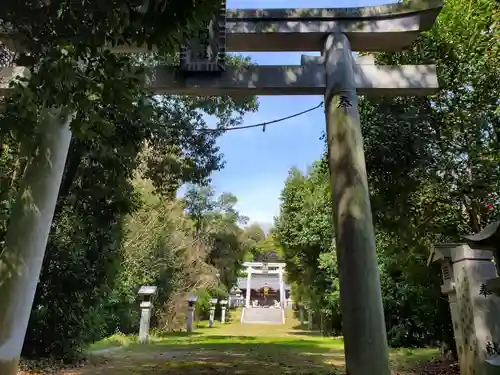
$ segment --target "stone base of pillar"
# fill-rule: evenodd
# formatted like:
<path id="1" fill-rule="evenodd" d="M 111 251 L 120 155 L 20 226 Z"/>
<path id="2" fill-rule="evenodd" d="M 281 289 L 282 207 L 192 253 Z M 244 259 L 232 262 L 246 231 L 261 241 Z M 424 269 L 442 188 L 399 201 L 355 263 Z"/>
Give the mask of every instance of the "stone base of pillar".
<path id="1" fill-rule="evenodd" d="M 191 332 L 193 331 L 194 315 L 195 307 L 193 306 L 189 306 L 188 310 L 187 321 L 187 332 Z"/>
<path id="2" fill-rule="evenodd" d="M 215 316 L 215 307 L 211 307 L 210 310 L 209 324 L 209 328 L 213 328 L 214 324 Z"/>
<path id="3" fill-rule="evenodd" d="M 151 312 L 151 308 L 149 307 L 147 308 L 142 308 L 141 311 L 141 315 L 139 333 L 138 341 L 142 344 L 147 343 L 149 334 L 149 329 Z"/>
<path id="4" fill-rule="evenodd" d="M 221 312 L 221 324 L 225 324 L 226 316 L 226 308 L 224 307 L 222 307 Z"/>

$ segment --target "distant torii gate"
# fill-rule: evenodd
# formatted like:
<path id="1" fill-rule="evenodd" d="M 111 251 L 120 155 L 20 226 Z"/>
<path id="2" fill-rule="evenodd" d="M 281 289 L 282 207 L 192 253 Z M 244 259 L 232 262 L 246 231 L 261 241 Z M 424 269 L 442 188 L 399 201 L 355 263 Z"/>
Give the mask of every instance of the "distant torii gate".
<path id="1" fill-rule="evenodd" d="M 442 7 L 442 0 L 417 0 L 405 3 L 362 8 L 227 10 L 224 1 L 219 13 L 210 25 L 202 43 L 193 41 L 182 50 L 180 69 L 157 68 L 149 81 L 151 90 L 157 93 L 195 95 L 324 95 L 335 232 L 340 274 L 340 290 L 347 373 L 351 375 L 389 375 L 388 350 L 372 219 L 357 99 L 357 95 L 429 95 L 438 90 L 435 66 L 377 66 L 365 59 L 354 60 L 351 51 L 365 52 L 396 51 L 410 45 L 422 31 L 431 28 Z M 0 314 L 0 361 L 19 358 L 45 249 L 71 136 L 69 128 L 70 118 L 60 120 L 58 110 L 46 110 L 44 120 L 48 136 L 41 142 L 51 152 L 49 162 L 41 155 L 29 166 L 25 176 L 40 188 L 32 197 L 40 213 L 13 217 L 6 240 L 14 245 L 21 271 L 0 287 L 0 295 L 4 294 Z M 234 67 L 225 65 L 225 51 L 322 51 L 322 57 L 303 56 L 300 66 L 260 66 Z M 9 81 L 22 72 L 22 67 L 3 69 L 0 76 L 0 91 L 7 89 Z M 17 46 L 17 41 L 0 33 L 0 39 L 8 45 Z M 138 47 L 118 47 L 117 52 L 139 52 Z M 15 374 L 15 369 L 8 369 L 5 375 Z"/>

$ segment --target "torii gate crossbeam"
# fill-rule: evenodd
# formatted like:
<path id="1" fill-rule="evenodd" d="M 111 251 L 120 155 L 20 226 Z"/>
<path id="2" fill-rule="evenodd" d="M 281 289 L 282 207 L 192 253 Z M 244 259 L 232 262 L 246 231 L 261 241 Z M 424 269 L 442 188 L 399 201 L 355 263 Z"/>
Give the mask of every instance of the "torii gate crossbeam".
<path id="1" fill-rule="evenodd" d="M 151 91 L 158 94 L 207 96 L 230 95 L 324 95 L 327 86 L 325 65 L 320 61 L 314 59 L 312 63 L 305 61 L 313 56 L 303 56 L 303 65 L 291 66 L 271 66 L 227 67 L 223 75 L 205 75 L 201 74 L 187 75 L 175 69 L 161 68 L 155 69 L 149 80 Z M 430 95 L 435 93 L 438 87 L 435 65 L 384 66 L 372 64 L 354 64 L 354 74 L 355 86 L 358 94 L 373 96 Z M 17 76 L 23 76 L 27 69 L 22 67 L 0 68 L 0 94 L 5 93 L 9 90 L 9 82 Z"/>
<path id="2" fill-rule="evenodd" d="M 152 92 L 186 95 L 324 95 L 335 232 L 339 265 L 341 305 L 347 373 L 351 375 L 389 375 L 388 351 L 365 163 L 357 99 L 357 95 L 429 95 L 439 90 L 434 66 L 379 66 L 361 61 L 354 61 L 351 51 L 394 51 L 410 45 L 420 32 L 431 27 L 442 6 L 442 0 L 416 0 L 403 3 L 376 7 L 329 9 L 226 10 L 224 1 L 219 13 L 209 26 L 208 41 L 204 46 L 192 40 L 181 52 L 180 68 L 157 68 L 149 79 Z M 43 187 L 32 203 L 44 209 L 41 215 L 12 217 L 6 238 L 16 250 L 16 256 L 24 268 L 7 283 L 0 285 L 0 296 L 4 295 L 0 311 L 0 338 L 6 337 L 0 344 L 0 369 L 4 375 L 14 375 L 21 350 L 50 227 L 43 222 L 51 222 L 69 144 L 69 116 L 55 123 L 62 112 L 47 110 L 43 120 L 50 135 L 46 140 L 46 147 L 54 158 L 49 164 L 43 160 L 32 160 L 33 168 L 27 170 L 25 179 Z M 300 66 L 271 66 L 225 67 L 225 51 L 322 51 L 321 58 L 303 56 Z M 24 70 L 21 66 L 0 71 L 0 95 L 8 89 L 8 82 Z M 16 36 L 0 32 L 0 40 L 19 51 L 25 49 L 23 42 Z M 113 52 L 141 52 L 145 50 L 132 46 L 121 46 Z M 13 235 L 14 231 L 26 235 L 20 239 Z M 7 327 L 7 335 L 1 331 L 2 327 Z M 11 367 L 2 368 L 4 361 Z"/>

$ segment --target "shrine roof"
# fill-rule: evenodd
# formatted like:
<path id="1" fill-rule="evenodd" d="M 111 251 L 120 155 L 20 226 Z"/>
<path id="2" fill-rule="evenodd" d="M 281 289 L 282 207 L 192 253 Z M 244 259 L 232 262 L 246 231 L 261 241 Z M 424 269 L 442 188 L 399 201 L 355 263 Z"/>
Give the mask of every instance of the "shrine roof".
<path id="1" fill-rule="evenodd" d="M 264 275 L 256 274 L 252 274 L 251 281 L 251 289 L 259 289 L 263 288 L 266 283 L 271 288 L 275 290 L 279 290 L 279 279 L 277 275 L 273 276 Z M 247 290 L 247 277 L 242 277 L 237 279 L 237 284 L 238 288 L 242 290 Z M 284 290 L 290 290 L 290 286 L 284 283 Z"/>

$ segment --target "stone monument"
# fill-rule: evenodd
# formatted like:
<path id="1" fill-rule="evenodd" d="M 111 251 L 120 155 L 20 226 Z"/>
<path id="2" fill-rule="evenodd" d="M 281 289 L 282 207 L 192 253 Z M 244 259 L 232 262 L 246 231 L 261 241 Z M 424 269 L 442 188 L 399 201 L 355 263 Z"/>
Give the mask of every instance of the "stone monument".
<path id="1" fill-rule="evenodd" d="M 500 298 L 489 290 L 487 284 L 489 280 L 493 280 L 498 278 L 492 252 L 479 247 L 471 240 L 475 236 L 468 236 L 467 243 L 445 244 L 437 245 L 432 248 L 428 263 L 436 262 L 441 265 L 442 275 L 442 292 L 447 296 L 449 301 L 454 333 L 460 364 L 460 375 L 500 375 Z"/>

